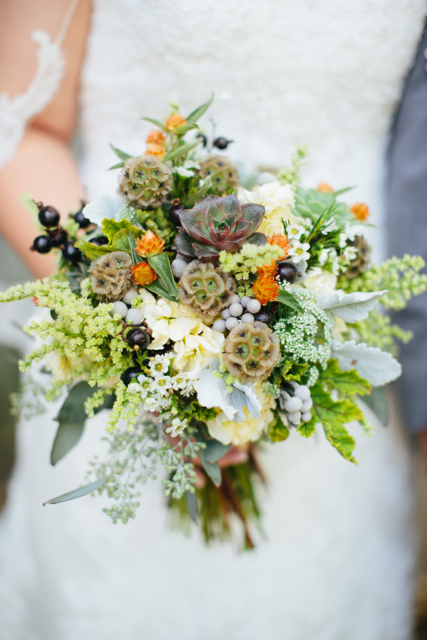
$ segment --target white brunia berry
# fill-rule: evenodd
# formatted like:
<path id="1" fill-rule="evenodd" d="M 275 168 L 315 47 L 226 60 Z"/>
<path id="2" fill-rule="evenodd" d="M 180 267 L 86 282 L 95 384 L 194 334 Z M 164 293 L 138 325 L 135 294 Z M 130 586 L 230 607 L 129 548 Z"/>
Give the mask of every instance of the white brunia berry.
<path id="1" fill-rule="evenodd" d="M 237 318 L 231 316 L 225 321 L 226 327 L 228 330 L 232 330 L 238 323 L 238 322 Z"/>
<path id="2" fill-rule="evenodd" d="M 221 317 L 225 320 L 227 320 L 230 316 L 230 311 L 228 307 L 221 312 Z"/>
<path id="3" fill-rule="evenodd" d="M 137 297 L 138 297 L 138 293 L 135 289 L 131 289 L 125 294 L 122 300 L 124 300 L 122 301 L 128 305 L 131 305 L 132 301 Z"/>
<path id="4" fill-rule="evenodd" d="M 247 308 L 247 305 L 251 298 L 248 296 L 243 296 L 240 300 L 240 304 L 245 308 Z"/>
<path id="5" fill-rule="evenodd" d="M 110 314 L 113 318 L 115 314 L 119 314 L 121 318 L 125 318 L 128 312 L 128 308 L 126 304 L 124 302 L 118 301 L 113 304 L 113 308 L 111 309 Z"/>
<path id="6" fill-rule="evenodd" d="M 241 304 L 239 303 L 233 303 L 229 308 L 229 309 L 231 316 L 237 317 L 241 316 L 243 312 L 243 308 Z"/>
<path id="7" fill-rule="evenodd" d="M 306 412 L 310 410 L 312 408 L 313 402 L 311 398 L 311 397 L 307 400 L 303 401 L 302 407 L 301 411 Z"/>
<path id="8" fill-rule="evenodd" d="M 295 388 L 295 390 L 294 395 L 299 398 L 304 402 L 310 398 L 310 391 L 308 387 L 304 385 L 300 385 Z"/>
<path id="9" fill-rule="evenodd" d="M 213 329 L 216 331 L 223 333 L 226 329 L 226 324 L 225 320 L 221 319 L 217 319 L 214 323 L 213 325 Z"/>
<path id="10" fill-rule="evenodd" d="M 289 421 L 293 423 L 294 424 L 299 424 L 301 420 L 301 415 L 300 411 L 296 411 L 288 414 Z"/>
<path id="11" fill-rule="evenodd" d="M 285 408 L 289 413 L 298 412 L 301 410 L 302 406 L 302 401 L 300 398 L 296 397 L 292 397 L 287 400 L 285 404 Z"/>
<path id="12" fill-rule="evenodd" d="M 244 313 L 241 318 L 242 322 L 247 323 L 253 323 L 254 321 L 254 316 L 250 313 Z"/>
<path id="13" fill-rule="evenodd" d="M 307 411 L 309 412 L 306 412 L 302 413 L 301 418 L 303 422 L 308 422 L 311 420 L 312 416 L 311 412 Z"/>
<path id="14" fill-rule="evenodd" d="M 240 303 L 240 299 L 238 295 L 236 293 L 235 296 L 234 294 L 230 300 L 230 304 L 239 303 Z"/>
<path id="15" fill-rule="evenodd" d="M 248 312 L 254 314 L 259 312 L 261 308 L 261 305 L 259 301 L 255 299 L 250 299 L 246 307 Z"/>
<path id="16" fill-rule="evenodd" d="M 139 309 L 135 308 L 130 308 L 126 316 L 126 323 L 129 324 L 138 325 L 136 324 L 141 324 L 143 320 L 143 315 L 141 311 Z"/>

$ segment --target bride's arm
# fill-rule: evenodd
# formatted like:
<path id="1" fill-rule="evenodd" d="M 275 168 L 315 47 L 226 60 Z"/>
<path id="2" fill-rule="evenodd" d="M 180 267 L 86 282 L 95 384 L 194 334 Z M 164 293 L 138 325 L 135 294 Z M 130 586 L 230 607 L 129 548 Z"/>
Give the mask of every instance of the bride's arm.
<path id="1" fill-rule="evenodd" d="M 58 91 L 50 104 L 30 122 L 14 157 L 0 172 L 0 232 L 16 250 L 37 277 L 43 277 L 53 270 L 53 260 L 51 256 L 42 256 L 29 250 L 35 235 L 32 219 L 20 202 L 22 192 L 27 191 L 36 199 L 55 206 L 63 214 L 78 207 L 84 193 L 80 181 L 75 161 L 69 147 L 77 116 L 79 79 L 90 18 L 90 0 L 80 0 L 67 32 L 62 48 L 66 59 L 65 75 Z M 25 92 L 34 75 L 36 68 L 36 46 L 30 38 L 33 29 L 42 28 L 55 39 L 70 5 L 70 0 L 0 0 L 0 93 L 5 92 L 13 96 Z"/>

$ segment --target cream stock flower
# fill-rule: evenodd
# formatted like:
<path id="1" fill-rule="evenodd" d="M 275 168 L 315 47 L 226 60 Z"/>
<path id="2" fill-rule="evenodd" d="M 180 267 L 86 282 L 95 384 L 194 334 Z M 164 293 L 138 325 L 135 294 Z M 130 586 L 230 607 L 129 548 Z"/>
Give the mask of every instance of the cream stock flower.
<path id="1" fill-rule="evenodd" d="M 174 302 L 168 301 L 163 298 L 156 299 L 152 294 L 143 289 L 140 295 L 143 301 L 141 308 L 144 318 L 148 326 L 153 332 L 152 340 L 148 349 L 160 349 L 169 339 L 176 343 L 181 340 L 192 331 L 199 329 L 202 325 L 198 319 L 188 314 L 188 311 L 179 304 Z"/>
<path id="2" fill-rule="evenodd" d="M 304 287 L 312 291 L 319 296 L 323 294 L 329 294 L 336 289 L 337 277 L 330 272 L 317 267 L 307 271 L 307 276 L 303 282 Z"/>
<path id="3" fill-rule="evenodd" d="M 246 407 L 243 408 L 246 418 L 243 422 L 235 422 L 227 419 L 225 413 L 221 412 L 214 419 L 207 422 L 207 425 L 210 435 L 224 444 L 242 445 L 250 441 L 256 441 L 267 428 L 274 417 L 273 412 L 270 410 L 275 407 L 275 401 L 271 396 L 267 396 L 262 390 L 261 383 L 254 384 L 256 396 L 260 402 L 262 407 L 260 416 L 256 419 L 247 411 Z"/>
<path id="4" fill-rule="evenodd" d="M 263 205 L 265 208 L 265 214 L 258 231 L 270 236 L 284 233 L 282 219 L 286 222 L 298 225 L 303 225 L 303 220 L 293 215 L 291 209 L 295 202 L 295 198 L 294 193 L 290 185 L 280 185 L 277 181 L 260 186 L 254 191 L 248 191 L 243 189 L 239 194 L 239 199 L 242 203 L 249 202 Z"/>
<path id="5" fill-rule="evenodd" d="M 202 324 L 202 329 L 200 333 L 188 334 L 180 341 L 174 344 L 174 350 L 176 355 L 173 361 L 174 368 L 181 373 L 185 374 L 187 378 L 195 379 L 202 368 L 208 366 L 209 362 L 212 358 L 216 358 L 222 353 L 224 341 L 224 335 Z"/>

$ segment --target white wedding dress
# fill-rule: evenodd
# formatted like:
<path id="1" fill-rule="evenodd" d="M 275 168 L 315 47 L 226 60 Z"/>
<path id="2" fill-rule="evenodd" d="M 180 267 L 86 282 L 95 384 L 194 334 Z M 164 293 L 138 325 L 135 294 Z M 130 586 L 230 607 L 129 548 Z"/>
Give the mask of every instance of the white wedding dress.
<path id="1" fill-rule="evenodd" d="M 228 545 L 205 548 L 195 528 L 191 539 L 169 529 L 159 481 L 141 488 L 141 504 L 135 521 L 114 526 L 102 512 L 104 498 L 87 498 L 42 509 L 43 501 L 78 486 L 103 434 L 105 415 L 88 422 L 82 442 L 55 468 L 49 466 L 49 454 L 57 423 L 45 416 L 20 425 L 18 462 L 3 525 L 2 591 L 0 633 L 1 640 L 247 640 L 410 640 L 414 545 L 412 525 L 410 454 L 396 419 L 385 429 L 369 414 L 375 426 L 373 438 L 363 437 L 355 426 L 357 467 L 347 462 L 329 445 L 321 431 L 308 441 L 293 432 L 287 442 L 267 448 L 262 461 L 270 483 L 264 499 L 266 540 L 255 551 L 238 555 Z M 348 201 L 367 201 L 381 227 L 381 185 L 384 145 L 389 124 L 422 27 L 426 0 L 137 0 L 96 0 L 81 85 L 82 177 L 90 199 L 115 190 L 116 173 L 105 171 L 114 161 L 109 142 L 131 154 L 141 154 L 148 125 L 139 118 L 166 116 L 168 100 L 179 101 L 184 114 L 208 99 L 213 89 L 216 96 L 211 112 L 219 134 L 235 140 L 228 155 L 243 162 L 248 171 L 256 164 L 280 165 L 287 162 L 294 143 L 307 143 L 310 155 L 302 182 L 312 185 L 325 180 L 336 188 L 357 184 Z M 374 238 L 381 254 L 381 233 Z"/>

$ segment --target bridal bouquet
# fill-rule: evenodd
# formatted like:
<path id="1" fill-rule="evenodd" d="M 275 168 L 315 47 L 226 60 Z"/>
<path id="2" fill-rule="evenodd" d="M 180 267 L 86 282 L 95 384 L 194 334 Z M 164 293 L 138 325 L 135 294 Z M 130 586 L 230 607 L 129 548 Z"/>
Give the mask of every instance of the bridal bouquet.
<path id="1" fill-rule="evenodd" d="M 336 451 L 353 464 L 355 442 L 345 425 L 356 420 L 367 434 L 371 428 L 358 403 L 360 395 L 383 413 L 382 388 L 401 374 L 394 341 L 411 338 L 378 309 L 378 302 L 387 309 L 401 309 L 410 297 L 427 290 L 427 277 L 418 273 L 424 265 L 421 257 L 394 258 L 378 266 L 370 264 L 370 249 L 362 233 L 370 211 L 364 203 L 348 207 L 326 183 L 308 191 L 299 186 L 299 170 L 305 151 L 298 148 L 290 168 L 261 173 L 242 187 L 235 165 L 222 153 L 231 142 L 221 137 L 209 140 L 196 123 L 210 106 L 210 101 L 183 118 L 176 105 L 164 122 L 145 118 L 157 127 L 149 133 L 143 154 L 135 158 L 113 147 L 119 161 L 118 196 L 102 196 L 72 215 L 60 226 L 60 215 L 53 207 L 29 201 L 43 231 L 34 241 L 33 251 L 58 253 L 58 272 L 54 277 L 9 288 L 0 298 L 3 303 L 29 297 L 47 312 L 24 329 L 36 338 L 36 348 L 21 364 L 24 371 L 33 364 L 50 375 L 46 399 L 65 398 L 57 416 L 58 428 L 50 458 L 54 465 L 80 440 L 86 419 L 107 408 L 110 412 L 105 429 L 110 451 L 105 458 L 92 460 L 85 486 L 47 501 L 52 504 L 103 491 L 113 500 L 106 512 L 114 521 L 126 522 L 137 514 L 140 484 L 155 476 L 158 461 L 165 466 L 164 487 L 174 522 L 187 526 L 191 519 L 200 523 L 206 540 L 230 538 L 233 513 L 242 522 L 246 547 L 253 546 L 251 524 L 261 517 L 256 488 L 265 479 L 257 459 L 257 450 L 265 444 L 285 441 L 289 436 L 309 438 L 320 428 Z M 246 453 L 242 464 L 224 464 L 237 446 Z"/>

